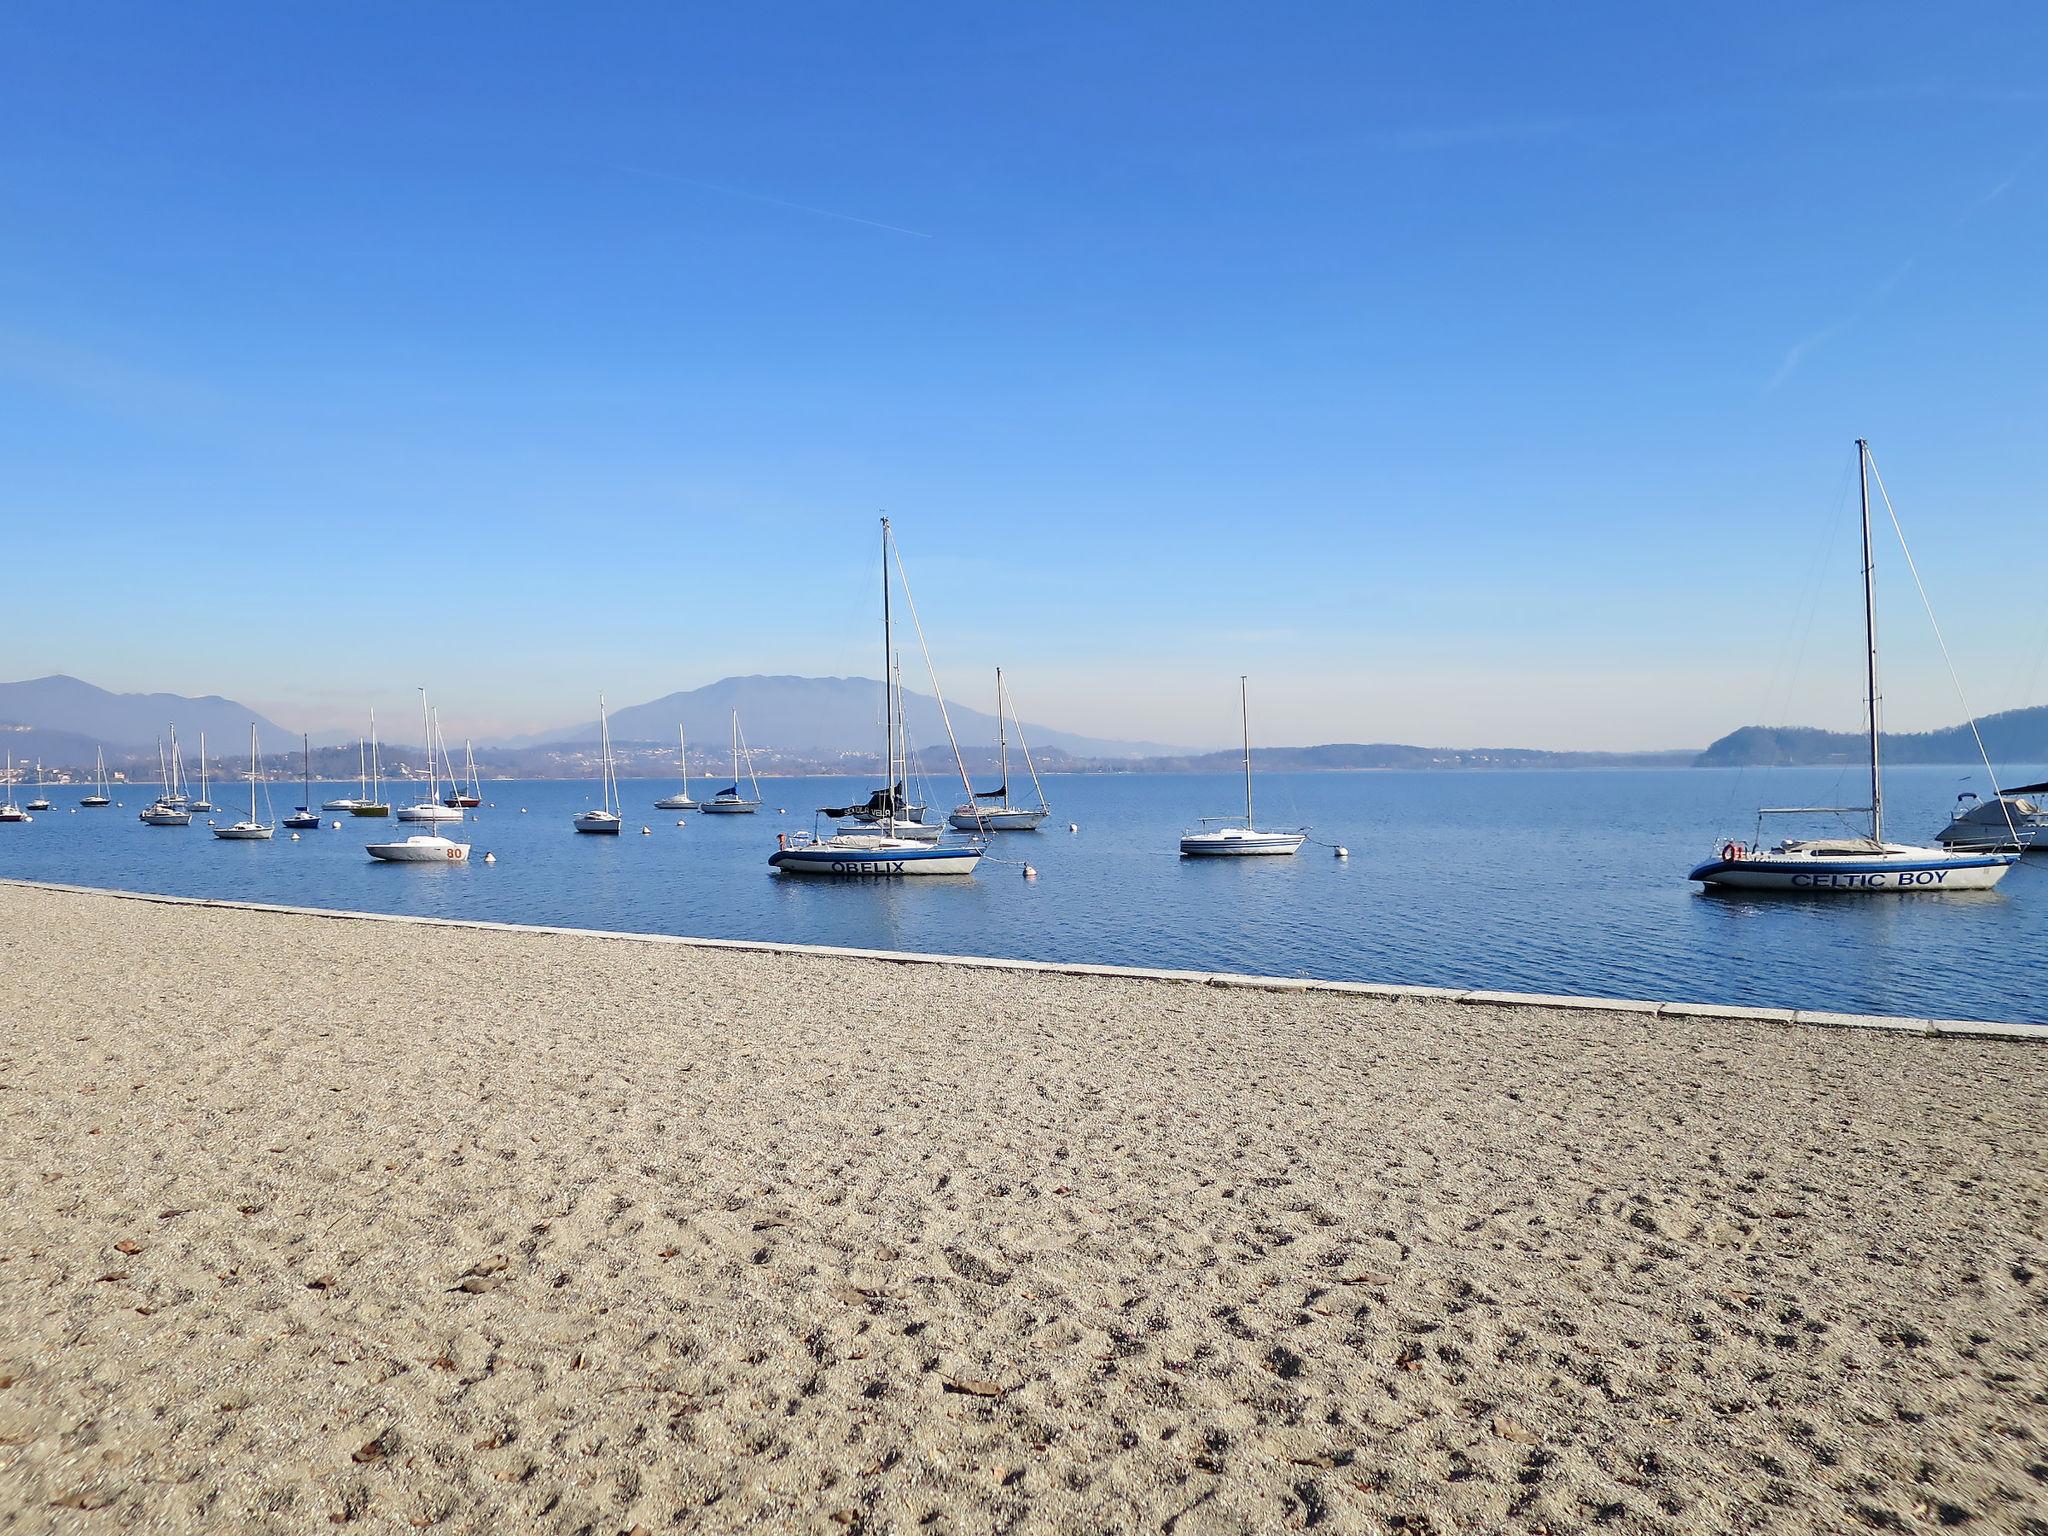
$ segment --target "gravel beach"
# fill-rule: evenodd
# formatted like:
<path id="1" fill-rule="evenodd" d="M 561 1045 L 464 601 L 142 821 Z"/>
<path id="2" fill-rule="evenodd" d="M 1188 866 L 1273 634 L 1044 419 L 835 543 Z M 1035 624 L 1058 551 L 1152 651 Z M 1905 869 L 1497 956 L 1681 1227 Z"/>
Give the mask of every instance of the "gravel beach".
<path id="1" fill-rule="evenodd" d="M 2023 1043 L 942 967 L 191 907 L 0 886 L 0 1531 L 885 1532 L 1664 1532 L 1918 1530 L 2048 1533 L 2048 1051 Z"/>

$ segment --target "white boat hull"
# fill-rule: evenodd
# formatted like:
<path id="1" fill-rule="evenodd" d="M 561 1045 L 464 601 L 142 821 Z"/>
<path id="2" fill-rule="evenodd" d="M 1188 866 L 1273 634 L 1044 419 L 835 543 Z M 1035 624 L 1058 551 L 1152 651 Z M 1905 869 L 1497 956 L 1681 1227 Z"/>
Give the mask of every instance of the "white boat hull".
<path id="1" fill-rule="evenodd" d="M 951 826 L 962 831 L 1008 832 L 1037 830 L 1050 814 L 1048 810 L 991 808 L 978 810 L 962 807 L 951 813 L 948 819 Z"/>
<path id="2" fill-rule="evenodd" d="M 573 829 L 579 833 L 605 835 L 617 835 L 621 831 L 622 823 L 621 818 L 603 812 L 586 812 L 578 815 L 572 819 Z"/>
<path id="3" fill-rule="evenodd" d="M 1822 855 L 1800 852 L 1763 851 L 1710 860 L 1694 869 L 1688 877 L 1708 886 L 1734 890 L 1785 892 L 1812 895 L 1929 894 L 1988 889 L 1996 885 L 2019 859 L 2017 853 L 1966 853 L 1888 845 L 1883 853 Z"/>
<path id="4" fill-rule="evenodd" d="M 1289 856 L 1297 853 L 1306 841 L 1306 833 L 1265 832 L 1234 828 L 1183 834 L 1178 848 L 1183 857 L 1232 857 Z"/>
<path id="5" fill-rule="evenodd" d="M 981 848 L 969 846 L 950 847 L 930 846 L 902 839 L 857 835 L 779 849 L 769 860 L 771 866 L 784 874 L 849 878 L 886 879 L 944 875 L 971 876 L 982 855 Z"/>
<path id="6" fill-rule="evenodd" d="M 371 858 L 387 862 L 443 864 L 466 862 L 471 845 L 428 834 L 416 834 L 401 841 L 366 845 L 366 851 Z"/>
<path id="7" fill-rule="evenodd" d="M 330 800 L 322 803 L 320 809 L 324 811 L 352 811 L 362 802 L 352 798 L 343 798 Z"/>
<path id="8" fill-rule="evenodd" d="M 654 808 L 664 810 L 676 810 L 687 811 L 699 808 L 699 803 L 686 795 L 676 795 L 657 800 L 654 804 Z"/>
<path id="9" fill-rule="evenodd" d="M 702 814 L 724 815 L 745 814 L 753 814 L 759 810 L 761 802 L 713 799 L 699 804 L 697 808 Z"/>
<path id="10" fill-rule="evenodd" d="M 239 823 L 226 827 L 216 827 L 212 829 L 215 837 L 224 840 L 272 840 L 274 831 L 272 827 L 259 824 Z"/>
<path id="11" fill-rule="evenodd" d="M 922 843 L 937 843 L 946 829 L 938 826 L 915 822 L 898 821 L 893 826 L 893 835 L 899 839 Z M 858 822 L 839 823 L 839 836 L 873 836 L 883 831 L 882 827 Z"/>
<path id="12" fill-rule="evenodd" d="M 185 827 L 190 825 L 192 817 L 189 811 L 167 808 L 151 808 L 140 813 L 139 819 L 147 825 Z"/>
<path id="13" fill-rule="evenodd" d="M 399 821 L 417 823 L 458 823 L 465 820 L 465 814 L 462 810 L 445 807 L 437 803 L 429 804 L 418 804 L 398 809 L 395 814 Z"/>

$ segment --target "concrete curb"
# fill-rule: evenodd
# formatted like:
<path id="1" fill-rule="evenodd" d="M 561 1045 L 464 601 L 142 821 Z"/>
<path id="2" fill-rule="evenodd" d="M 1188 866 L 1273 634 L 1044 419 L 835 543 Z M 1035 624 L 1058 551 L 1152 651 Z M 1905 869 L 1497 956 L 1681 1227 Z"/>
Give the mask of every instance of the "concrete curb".
<path id="1" fill-rule="evenodd" d="M 259 903 L 120 890 L 0 877 L 0 886 L 139 901 L 172 906 L 248 911 L 334 920 L 362 921 L 523 934 L 540 934 L 715 950 L 1031 973 L 1157 981 L 1272 992 L 1329 993 L 1396 1001 L 1437 1001 L 1463 1005 L 1640 1014 L 1654 1018 L 1711 1020 L 1821 1028 L 1860 1029 L 1938 1038 L 2048 1043 L 2048 1025 L 1852 1014 L 1836 1012 L 1416 986 L 925 953 L 535 925 Z"/>

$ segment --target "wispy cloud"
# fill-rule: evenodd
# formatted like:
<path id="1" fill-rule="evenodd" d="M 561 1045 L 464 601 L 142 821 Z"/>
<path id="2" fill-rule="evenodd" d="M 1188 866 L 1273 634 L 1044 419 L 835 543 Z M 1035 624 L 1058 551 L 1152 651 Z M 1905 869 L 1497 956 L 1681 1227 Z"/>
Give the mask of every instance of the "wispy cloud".
<path id="1" fill-rule="evenodd" d="M 622 168 L 634 174 L 735 198 L 921 239 L 934 239 L 930 233 L 861 216 L 792 201 L 764 194 L 641 166 L 627 166 Z"/>

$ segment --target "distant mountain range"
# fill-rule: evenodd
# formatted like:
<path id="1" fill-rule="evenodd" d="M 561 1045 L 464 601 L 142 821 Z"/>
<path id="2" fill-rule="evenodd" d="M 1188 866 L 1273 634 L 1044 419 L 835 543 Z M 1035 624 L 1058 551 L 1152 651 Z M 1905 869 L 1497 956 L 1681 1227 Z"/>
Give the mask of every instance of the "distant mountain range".
<path id="1" fill-rule="evenodd" d="M 240 703 L 214 695 L 195 698 L 166 693 L 113 693 L 69 676 L 55 675 L 33 680 L 0 684 L 0 726 L 26 726 L 28 733 L 16 733 L 12 750 L 55 762 L 74 760 L 82 740 L 84 766 L 91 767 L 95 745 L 115 753 L 149 749 L 174 721 L 182 739 L 196 752 L 200 731 L 208 733 L 210 748 L 233 750 L 238 742 L 246 757 L 247 732 L 252 721 L 277 746 L 290 733 Z"/>
<path id="2" fill-rule="evenodd" d="M 1812 728 L 1747 726 L 1721 737 L 1695 758 L 1696 767 L 1802 765 L 1867 762 L 1867 737 L 1860 733 L 1831 732 Z M 1976 724 L 1993 765 L 2048 763 L 2048 704 L 1990 715 Z M 1881 734 L 1881 755 L 1886 762 L 1901 765 L 1976 764 L 1980 756 L 1968 724 L 1927 732 Z"/>

